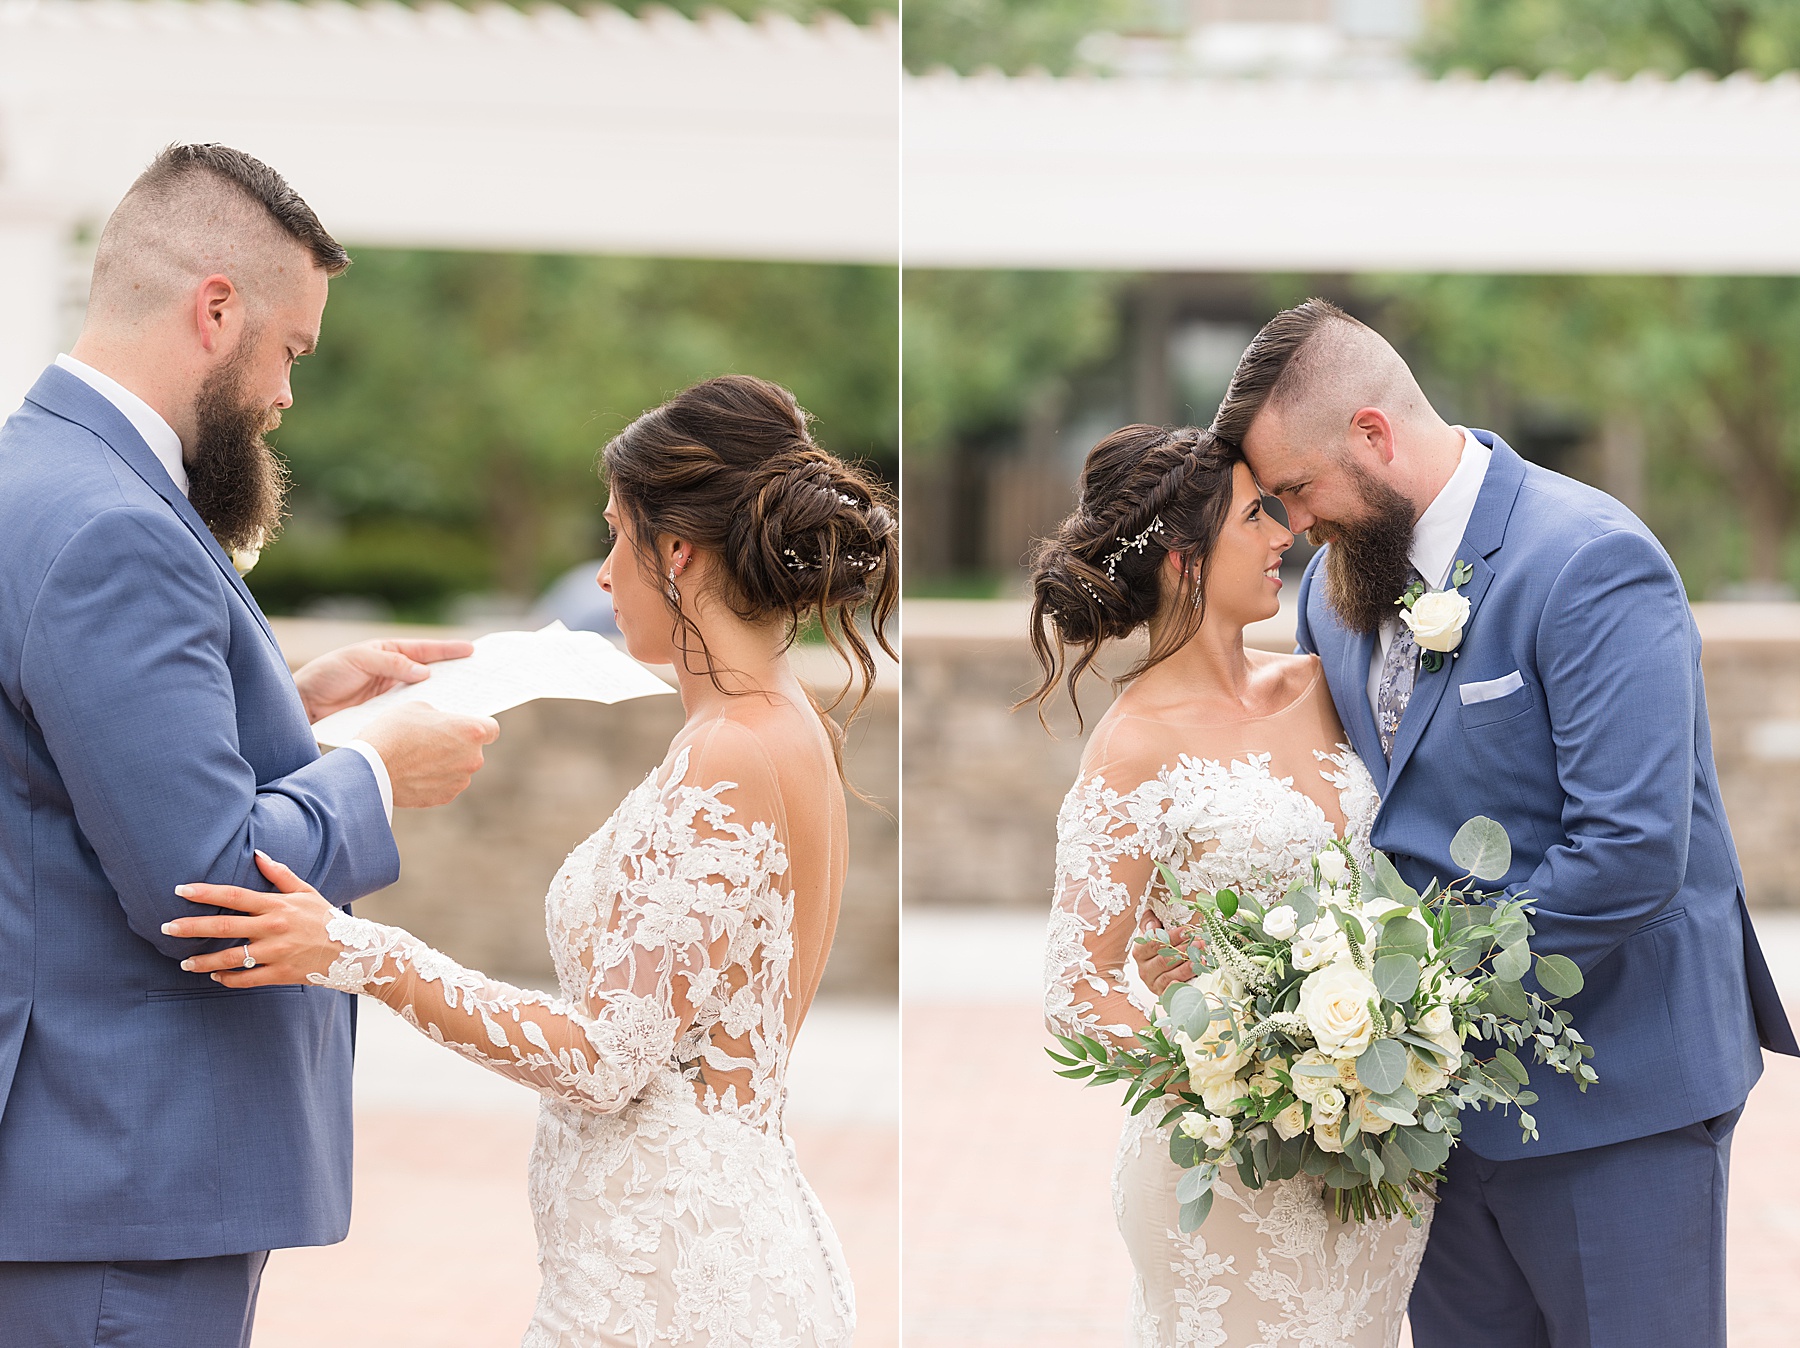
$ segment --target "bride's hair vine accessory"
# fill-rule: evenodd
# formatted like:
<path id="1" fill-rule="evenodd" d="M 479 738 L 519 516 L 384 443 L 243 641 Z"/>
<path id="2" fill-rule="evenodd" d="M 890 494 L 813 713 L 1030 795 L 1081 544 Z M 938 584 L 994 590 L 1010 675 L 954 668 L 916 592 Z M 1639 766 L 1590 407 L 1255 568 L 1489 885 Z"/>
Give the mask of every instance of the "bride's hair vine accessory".
<path id="1" fill-rule="evenodd" d="M 1141 553 L 1148 547 L 1151 540 L 1163 527 L 1163 521 L 1160 514 L 1153 518 L 1150 524 L 1136 536 L 1122 544 L 1102 561 L 1102 566 L 1110 580 L 1116 581 L 1116 566 L 1127 554 L 1135 551 Z"/>

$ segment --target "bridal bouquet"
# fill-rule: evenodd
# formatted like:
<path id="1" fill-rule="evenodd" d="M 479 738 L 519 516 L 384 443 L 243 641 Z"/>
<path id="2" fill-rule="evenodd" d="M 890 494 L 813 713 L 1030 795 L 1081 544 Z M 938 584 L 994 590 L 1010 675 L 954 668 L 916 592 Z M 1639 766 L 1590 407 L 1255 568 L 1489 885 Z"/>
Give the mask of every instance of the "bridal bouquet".
<path id="1" fill-rule="evenodd" d="M 1164 992 L 1155 1022 L 1130 1049 L 1109 1047 L 1092 1038 L 1060 1036 L 1059 1075 L 1098 1084 L 1125 1081 L 1132 1112 L 1172 1103 L 1161 1123 L 1172 1124 L 1171 1157 L 1184 1171 L 1177 1190 L 1182 1230 L 1196 1230 L 1211 1209 L 1213 1182 L 1228 1165 L 1250 1189 L 1303 1173 L 1321 1178 L 1340 1219 L 1420 1215 L 1412 1197 L 1440 1177 L 1466 1108 L 1517 1107 L 1524 1137 L 1538 1137 L 1523 1052 L 1574 1079 L 1582 1091 L 1597 1080 L 1588 1046 L 1558 1004 L 1582 989 L 1581 971 L 1566 956 L 1533 954 L 1526 902 L 1480 892 L 1474 882 L 1499 880 L 1511 866 L 1510 840 L 1499 823 L 1479 816 L 1462 826 L 1450 855 L 1467 874 L 1447 888 L 1415 892 L 1381 853 L 1366 870 L 1340 842 L 1314 859 L 1312 878 L 1280 891 L 1184 895 L 1172 871 L 1158 867 L 1174 899 L 1194 912 L 1184 953 L 1196 975 Z M 1533 971 L 1538 991 L 1522 982 Z"/>

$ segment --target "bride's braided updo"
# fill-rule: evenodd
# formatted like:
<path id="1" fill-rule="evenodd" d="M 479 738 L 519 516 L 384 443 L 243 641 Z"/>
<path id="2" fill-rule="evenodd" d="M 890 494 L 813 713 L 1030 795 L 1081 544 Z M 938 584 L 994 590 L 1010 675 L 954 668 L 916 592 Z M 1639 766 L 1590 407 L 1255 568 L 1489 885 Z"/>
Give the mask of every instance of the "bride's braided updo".
<path id="1" fill-rule="evenodd" d="M 1145 658 L 1122 677 L 1135 678 L 1182 646 L 1200 626 L 1205 613 L 1204 590 L 1212 549 L 1231 507 L 1237 450 L 1205 429 L 1131 425 L 1110 433 L 1089 451 L 1079 480 L 1077 508 L 1035 548 L 1030 563 L 1033 598 L 1031 638 L 1043 678 L 1032 698 L 1040 707 L 1062 681 L 1074 703 L 1079 680 L 1093 664 L 1105 641 L 1127 637 L 1168 609 L 1170 615 Z M 1172 551 L 1182 558 L 1185 592 L 1172 599 L 1166 594 L 1160 570 L 1165 557 Z"/>
<path id="2" fill-rule="evenodd" d="M 672 534 L 714 554 L 721 563 L 714 573 L 720 597 L 738 616 L 751 621 L 777 616 L 787 621 L 790 644 L 811 617 L 839 655 L 854 663 L 860 673 L 859 708 L 874 685 L 876 660 L 855 616 L 868 606 L 875 640 L 892 657 L 895 653 L 884 632 L 898 602 L 898 531 L 889 493 L 875 477 L 821 449 L 812 439 L 809 415 L 786 388 L 751 376 L 730 375 L 699 382 L 631 423 L 604 448 L 601 464 L 613 498 L 630 520 L 639 553 L 653 575 L 659 570 L 655 541 Z M 683 635 L 684 658 L 699 654 L 716 685 L 719 673 L 677 591 L 664 594 Z"/>

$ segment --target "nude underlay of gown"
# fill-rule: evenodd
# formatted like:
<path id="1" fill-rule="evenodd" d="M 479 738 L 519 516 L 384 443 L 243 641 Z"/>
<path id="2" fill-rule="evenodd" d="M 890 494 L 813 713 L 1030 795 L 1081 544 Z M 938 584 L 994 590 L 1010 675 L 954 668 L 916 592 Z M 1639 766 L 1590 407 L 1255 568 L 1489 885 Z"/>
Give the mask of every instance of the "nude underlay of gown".
<path id="1" fill-rule="evenodd" d="M 1127 976 L 1131 941 L 1147 910 L 1170 925 L 1182 920 L 1155 868 L 1160 861 L 1175 873 L 1185 891 L 1245 888 L 1254 876 L 1273 877 L 1279 888 L 1311 872 L 1312 857 L 1339 836 L 1365 857 L 1379 800 L 1368 772 L 1343 736 L 1317 668 L 1299 697 L 1270 715 L 1222 724 L 1183 723 L 1111 714 L 1098 728 L 1059 815 L 1057 884 L 1046 953 L 1047 1015 L 1054 1030 L 1126 1041 L 1148 1021 L 1149 1002 L 1140 982 Z M 1135 1348 L 1339 1348 L 1394 1348 L 1429 1230 L 1430 1208 L 1417 1228 L 1405 1218 L 1360 1224 L 1329 1216 L 1319 1179 L 1303 1175 L 1247 1192 L 1232 1174 L 1220 1177 L 1211 1214 L 1197 1232 L 1180 1234 L 1175 1189 L 1181 1173 L 1168 1155 L 1169 1136 L 1155 1107 L 1125 1122 L 1114 1168 L 1115 1214 L 1135 1269 L 1127 1342 Z"/>

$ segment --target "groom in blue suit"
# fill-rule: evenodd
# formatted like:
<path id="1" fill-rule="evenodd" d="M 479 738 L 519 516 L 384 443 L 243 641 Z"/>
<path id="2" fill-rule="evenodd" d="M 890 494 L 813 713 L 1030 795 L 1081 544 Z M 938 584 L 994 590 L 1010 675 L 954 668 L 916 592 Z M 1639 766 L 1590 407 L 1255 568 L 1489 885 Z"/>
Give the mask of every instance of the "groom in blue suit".
<path id="1" fill-rule="evenodd" d="M 282 474 L 262 436 L 290 403 L 289 369 L 317 340 L 327 283 L 349 259 L 277 173 L 221 146 L 174 146 L 159 156 L 117 208 L 99 241 L 87 321 L 75 349 L 46 371 L 0 432 L 0 1342 L 8 1348 L 243 1348 L 267 1250 L 341 1241 L 349 1223 L 353 997 L 301 987 L 228 990 L 178 963 L 219 943 L 169 938 L 162 924 L 197 911 L 173 890 L 198 879 L 263 888 L 254 851 L 282 859 L 340 906 L 398 877 L 390 808 L 445 803 L 467 785 L 495 724 L 414 706 L 378 719 L 355 746 L 321 755 L 309 722 L 425 673 L 422 662 L 469 654 L 463 642 L 376 642 L 327 655 L 292 675 L 239 571 L 281 519 Z"/>
<path id="2" fill-rule="evenodd" d="M 1712 754 L 1697 631 L 1675 566 L 1646 526 L 1606 494 L 1525 462 L 1495 434 L 1449 426 L 1433 411 L 1403 360 L 1376 332 L 1316 299 L 1272 319 L 1246 351 L 1213 428 L 1243 449 L 1261 484 L 1285 503 L 1292 527 L 1325 542 L 1299 586 L 1298 645 L 1321 658 L 1341 721 L 1384 796 L 1372 837 L 1414 887 L 1460 875 L 1448 848 L 1459 825 L 1480 813 L 1500 820 L 1515 848 L 1505 886 L 1532 899 L 1535 952 L 1566 954 L 1583 970 L 1586 989 L 1567 1006 L 1594 1050 L 1599 1083 L 1582 1096 L 1567 1077 L 1533 1068 L 1539 1140 L 1522 1143 L 1516 1116 L 1466 1111 L 1409 1310 L 1417 1348 L 1701 1348 L 1725 1343 L 1725 1218 L 1730 1132 L 1761 1069 L 1761 1049 L 1800 1054 L 1751 925 Z M 1397 621 L 1399 594 L 1419 581 L 1463 596 L 1421 608 L 1416 631 Z"/>

